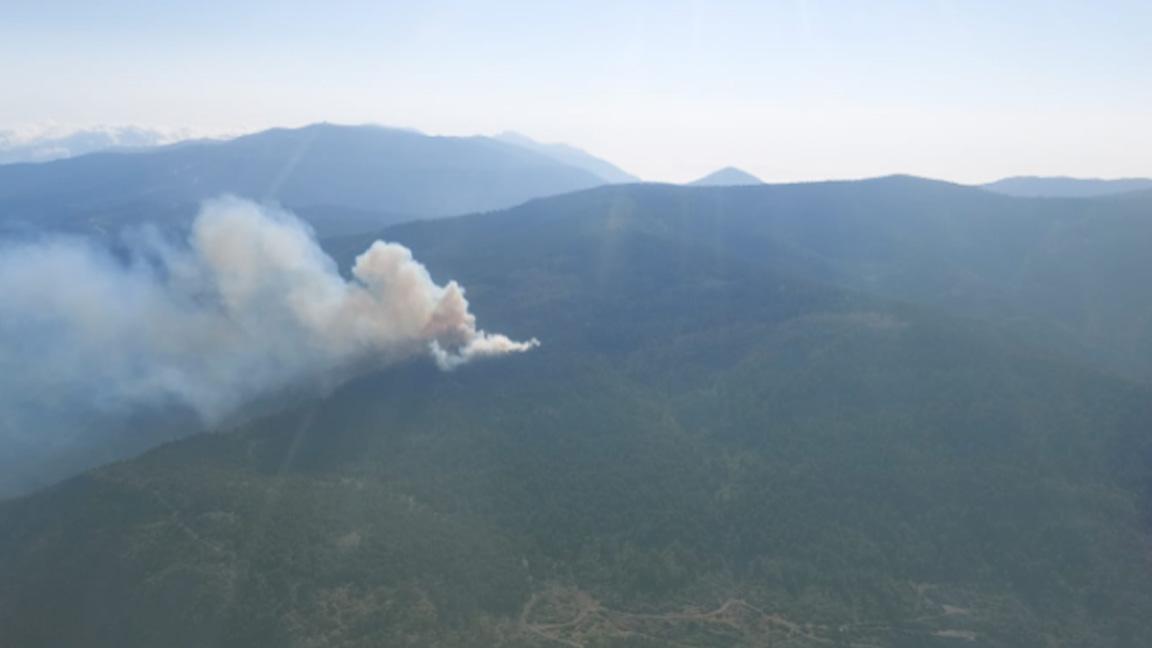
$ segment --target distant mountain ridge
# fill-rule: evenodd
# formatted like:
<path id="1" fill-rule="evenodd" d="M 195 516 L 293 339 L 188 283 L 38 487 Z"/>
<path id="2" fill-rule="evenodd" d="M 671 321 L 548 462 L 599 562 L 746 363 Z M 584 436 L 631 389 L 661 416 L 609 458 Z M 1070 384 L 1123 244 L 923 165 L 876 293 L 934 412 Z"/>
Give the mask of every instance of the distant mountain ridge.
<path id="1" fill-rule="evenodd" d="M 380 127 L 317 124 L 297 129 L 273 129 L 224 141 L 197 141 L 135 151 L 96 153 L 39 164 L 0 165 L 0 231 L 70 230 L 84 232 L 110 232 L 132 224 L 154 221 L 176 224 L 188 222 L 201 201 L 226 193 L 282 205 L 307 212 L 332 207 L 334 216 L 312 221 L 323 234 L 378 228 L 397 221 L 478 212 L 509 207 L 534 198 L 603 185 L 606 180 L 586 170 L 529 149 L 490 138 L 431 136 L 409 130 Z M 341 214 L 356 214 L 351 221 Z"/>
<path id="2" fill-rule="evenodd" d="M 689 183 L 689 186 L 733 186 L 756 185 L 764 184 L 762 180 L 751 174 L 735 167 L 725 167 Z"/>
<path id="3" fill-rule="evenodd" d="M 607 161 L 592 155 L 583 150 L 564 143 L 542 143 L 522 134 L 511 131 L 506 131 L 495 136 L 494 139 L 532 150 L 550 157 L 562 163 L 581 168 L 612 184 L 640 182 L 640 178 L 625 171 Z"/>
<path id="4" fill-rule="evenodd" d="M 1015 176 L 980 185 L 983 189 L 1007 195 L 1019 197 L 1093 197 L 1145 190 L 1152 190 L 1152 178 L 1095 179 L 1066 177 L 1026 176 Z"/>

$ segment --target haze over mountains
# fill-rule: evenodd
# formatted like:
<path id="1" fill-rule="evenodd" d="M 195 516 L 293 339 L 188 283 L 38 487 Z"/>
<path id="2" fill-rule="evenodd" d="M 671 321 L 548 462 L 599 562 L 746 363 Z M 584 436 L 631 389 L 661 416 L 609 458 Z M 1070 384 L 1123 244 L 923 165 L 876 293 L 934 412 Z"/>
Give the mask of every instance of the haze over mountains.
<path id="1" fill-rule="evenodd" d="M 609 213 L 622 203 L 652 219 L 680 214 L 699 231 L 683 234 L 689 240 L 706 240 L 722 248 L 724 257 L 764 263 L 788 275 L 855 291 L 925 304 L 958 315 L 1011 323 L 1013 329 L 1033 343 L 1041 343 L 1062 356 L 1143 382 L 1152 376 L 1152 303 L 1140 278 L 1152 272 L 1145 249 L 1152 236 L 1147 220 L 1148 196 L 1138 193 L 1089 201 L 1017 201 L 977 189 L 906 177 L 894 177 L 868 181 L 721 187 L 702 192 L 666 185 L 639 185 L 622 189 L 596 208 Z M 0 487 L 10 492 L 49 481 L 86 466 L 149 446 L 149 433 L 121 434 L 117 421 L 87 412 L 69 412 L 53 428 L 73 430 L 72 417 L 82 416 L 93 430 L 86 435 L 18 434 L 8 439 L 7 474 Z M 546 199 L 522 207 L 531 210 L 565 209 L 607 194 L 592 192 Z M 198 427 L 186 412 L 163 409 L 161 414 L 187 422 L 155 435 L 156 441 L 188 433 Z M 146 245 L 142 259 L 153 254 Z"/>
<path id="2" fill-rule="evenodd" d="M 610 181 L 583 168 L 528 148 L 485 137 L 435 137 L 408 130 L 368 126 L 355 127 L 319 124 L 298 129 L 276 129 L 225 141 L 201 141 L 139 151 L 100 153 L 40 164 L 0 165 L 0 231 L 27 232 L 49 229 L 106 233 L 147 221 L 189 224 L 200 202 L 225 193 L 264 202 L 274 202 L 298 211 L 324 234 L 364 231 L 397 221 L 482 211 L 512 206 L 532 198 L 591 187 Z M 594 165 L 595 160 L 584 154 L 581 165 Z"/>
<path id="3" fill-rule="evenodd" d="M 5 2 L 0 18 L 0 406 L 0 648 L 1152 648 L 1152 1 L 864 2 L 149 2 Z"/>
<path id="4" fill-rule="evenodd" d="M 0 632 L 23 645 L 146 646 L 260 645 L 647 646 L 783 645 L 984 646 L 1136 646 L 1152 639 L 1147 510 L 1152 463 L 1148 277 L 1152 198 L 1142 194 L 1086 200 L 1017 199 L 974 188 L 904 177 L 868 181 L 714 188 L 643 185 L 609 186 L 533 201 L 509 210 L 399 225 L 380 233 L 326 241 L 342 269 L 375 237 L 406 244 L 439 282 L 460 279 L 481 322 L 516 338 L 542 340 L 532 353 L 442 373 L 422 361 L 369 373 L 324 397 L 302 398 L 223 434 L 195 436 L 0 507 Z M 157 436 L 169 433 L 162 418 L 144 422 Z"/>
<path id="5" fill-rule="evenodd" d="M 147 646 L 263 646 L 296 645 L 604 646 L 719 645 L 1043 646 L 1052 635 L 1068 646 L 1140 645 L 1152 636 L 1146 508 L 1152 469 L 1151 355 L 1128 344 L 1147 337 L 1150 200 L 1141 196 L 1053 202 L 910 178 L 717 189 L 633 184 L 541 199 L 505 211 L 414 223 L 326 243 L 343 269 L 377 236 L 411 247 L 437 280 L 459 279 L 483 322 L 516 338 L 540 337 L 540 349 L 444 374 L 423 361 L 370 373 L 326 397 L 306 398 L 224 434 L 187 438 L 0 508 L 0 633 L 24 645 Z"/>
<path id="6" fill-rule="evenodd" d="M 0 638 L 17 646 L 663 646 L 1124 647 L 1152 645 L 1150 529 L 1152 452 L 1152 191 L 1085 197 L 1022 197 L 910 176 L 769 186 L 733 168 L 688 185 L 646 184 L 580 151 L 516 137 L 443 138 L 387 128 L 318 126 L 127 153 L 101 153 L 47 163 L 0 166 L 0 226 L 17 236 L 0 251 L 0 364 L 18 407 L 34 403 L 69 425 L 20 424 L 11 406 L 0 415 L 0 589 Z M 67 389 L 88 380 L 136 396 L 156 383 L 200 397 L 233 398 L 227 417 L 198 417 L 196 399 L 142 399 L 128 411 L 108 411 L 106 393 L 92 387 L 97 404 L 68 405 Z M 293 208 L 322 235 L 318 244 L 288 218 L 249 203 L 216 203 L 186 238 L 117 239 L 112 233 L 150 221 L 180 230 L 191 223 L 200 201 L 223 192 Z M 460 366 L 469 348 L 478 356 L 529 351 Z M 60 321 L 86 324 L 70 338 Z M 47 483 L 105 464 L 50 488 Z"/>
<path id="7" fill-rule="evenodd" d="M 1109 195 L 1133 191 L 1152 190 L 1152 179 L 1142 178 L 1110 179 L 1086 179 L 1062 177 L 1017 176 L 982 185 L 983 188 L 1003 194 L 1024 197 L 1089 197 Z"/>
<path id="8" fill-rule="evenodd" d="M 519 133 L 509 131 L 496 135 L 496 139 L 538 152 L 564 163 L 586 170 L 607 182 L 615 184 L 640 182 L 639 178 L 600 158 L 593 156 L 582 150 L 567 144 L 560 143 L 544 144 Z"/>
<path id="9" fill-rule="evenodd" d="M 506 132 L 494 137 L 432 137 L 409 129 L 319 124 L 296 129 L 276 129 L 228 140 L 190 140 L 166 146 L 174 134 L 132 127 L 95 129 L 39 139 L 0 132 L 0 231 L 12 234 L 52 230 L 109 235 L 146 221 L 187 226 L 201 201 L 226 193 L 293 208 L 323 235 L 352 234 L 403 221 L 509 207 L 529 199 L 611 183 L 634 183 L 640 179 L 608 162 L 567 144 L 542 144 L 518 133 Z M 981 186 L 1006 195 L 1040 197 L 1089 197 L 1152 188 L 1152 179 L 1094 180 L 1068 178 L 1014 177 Z M 734 186 L 762 184 L 758 177 L 728 166 L 690 183 L 695 186 Z M 10 164 L 15 161 L 48 161 L 43 164 Z"/>

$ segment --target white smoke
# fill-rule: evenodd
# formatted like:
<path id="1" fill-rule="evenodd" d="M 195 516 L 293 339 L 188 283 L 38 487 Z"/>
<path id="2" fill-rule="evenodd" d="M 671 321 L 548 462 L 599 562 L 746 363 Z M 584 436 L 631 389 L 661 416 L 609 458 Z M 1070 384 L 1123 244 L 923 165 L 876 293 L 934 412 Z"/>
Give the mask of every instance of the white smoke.
<path id="1" fill-rule="evenodd" d="M 209 424 L 230 413 L 245 402 L 280 389 L 304 385 L 331 387 L 354 373 L 426 353 L 445 371 L 479 357 L 525 351 L 539 344 L 535 339 L 523 343 L 479 330 L 459 284 L 437 285 L 406 247 L 378 240 L 357 258 L 349 281 L 341 276 L 334 261 L 319 247 L 307 226 L 288 213 L 231 197 L 205 203 L 185 245 L 167 245 L 154 236 L 124 259 L 84 241 L 57 239 L 0 249 L 0 412 L 47 408 L 76 399 L 112 406 L 174 401 L 194 408 Z"/>

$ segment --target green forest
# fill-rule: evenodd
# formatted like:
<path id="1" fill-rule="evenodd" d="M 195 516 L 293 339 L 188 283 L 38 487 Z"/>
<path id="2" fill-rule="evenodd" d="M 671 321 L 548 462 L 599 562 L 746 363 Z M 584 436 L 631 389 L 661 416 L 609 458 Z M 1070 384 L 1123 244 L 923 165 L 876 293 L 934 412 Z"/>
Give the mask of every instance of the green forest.
<path id="1" fill-rule="evenodd" d="M 534 201 L 510 210 L 398 226 L 377 234 L 324 241 L 344 267 L 376 237 L 408 244 L 438 280 L 458 279 L 484 325 L 518 338 L 539 337 L 540 349 L 442 372 L 420 359 L 372 372 L 325 394 L 282 394 L 273 406 L 243 412 L 212 432 L 184 438 L 0 506 L 0 646 L 466 646 L 1072 647 L 1152 646 L 1152 586 L 1149 537 L 1152 508 L 1152 292 L 1147 292 L 1150 193 L 1090 200 L 1018 199 L 931 181 L 897 177 L 856 183 L 690 189 L 659 185 L 608 187 Z"/>

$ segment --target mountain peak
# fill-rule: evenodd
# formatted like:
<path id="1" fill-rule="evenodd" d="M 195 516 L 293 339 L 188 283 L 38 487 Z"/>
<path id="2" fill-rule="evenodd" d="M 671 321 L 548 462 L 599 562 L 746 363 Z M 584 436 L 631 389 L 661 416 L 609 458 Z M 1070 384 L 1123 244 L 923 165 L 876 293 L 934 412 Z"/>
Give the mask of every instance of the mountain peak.
<path id="1" fill-rule="evenodd" d="M 747 185 L 755 185 L 764 184 L 762 180 L 751 174 L 738 168 L 729 166 L 720 169 L 690 183 L 689 184 L 693 186 L 724 186 Z"/>

